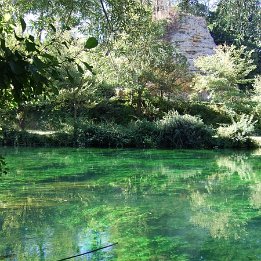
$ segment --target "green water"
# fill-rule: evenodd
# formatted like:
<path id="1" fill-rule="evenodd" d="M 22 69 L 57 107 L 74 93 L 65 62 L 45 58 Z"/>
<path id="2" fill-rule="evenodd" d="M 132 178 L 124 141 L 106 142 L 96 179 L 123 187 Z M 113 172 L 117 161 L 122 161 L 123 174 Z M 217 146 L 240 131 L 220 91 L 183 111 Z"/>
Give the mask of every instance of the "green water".
<path id="1" fill-rule="evenodd" d="M 125 261 L 138 260 L 184 260 L 233 260 L 238 261 L 261 260 L 261 152 L 205 151 L 130 150 L 88 149 L 38 149 L 26 148 L 22 149 L 2 148 L 0 152 L 5 155 L 9 168 L 9 173 L 0 178 L 0 259 L 20 261 L 49 260 L 54 261 L 113 243 L 118 242 L 116 246 L 71 260 L 120 260 Z"/>

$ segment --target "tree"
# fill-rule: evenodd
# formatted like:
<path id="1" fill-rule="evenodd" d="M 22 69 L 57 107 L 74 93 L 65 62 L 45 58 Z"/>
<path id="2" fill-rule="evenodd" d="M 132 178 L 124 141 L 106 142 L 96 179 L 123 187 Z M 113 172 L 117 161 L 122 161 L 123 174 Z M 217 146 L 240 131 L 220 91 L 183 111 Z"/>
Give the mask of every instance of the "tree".
<path id="1" fill-rule="evenodd" d="M 66 60 L 76 64 L 76 57 L 64 57 L 64 61 L 60 59 L 61 55 L 60 49 L 64 44 L 69 50 L 70 41 L 60 39 L 63 32 L 56 34 L 57 30 L 54 25 L 50 24 L 48 28 L 44 27 L 46 34 L 45 38 L 37 37 L 31 33 L 34 30 L 27 30 L 27 24 L 22 16 L 19 17 L 19 12 L 12 5 L 10 1 L 5 2 L 0 2 L 1 7 L 0 14 L 0 67 L 2 74 L 0 81 L 0 102 L 8 107 L 16 107 L 18 112 L 23 114 L 25 105 L 28 101 L 33 101 L 39 95 L 47 95 L 56 91 L 56 87 L 52 84 L 57 80 L 61 79 L 58 73 L 58 70 Z M 98 42 L 96 38 L 90 36 L 87 40 L 84 46 L 85 51 L 91 49 L 97 46 Z M 3 166 L 4 162 L 1 157 L 0 168 L 0 172 L 3 172 Z M 91 71 L 91 67 L 86 61 L 84 64 L 87 69 Z M 57 52 L 50 51 L 51 46 L 55 46 Z M 84 71 L 78 63 L 77 68 L 79 72 Z"/>
<path id="2" fill-rule="evenodd" d="M 225 40 L 228 43 L 238 44 L 241 45 L 251 41 L 256 44 L 260 40 L 261 32 L 261 21 L 260 19 L 261 15 L 260 0 L 251 0 L 247 1 L 239 0 L 221 0 L 218 5 L 213 20 L 213 32 L 215 36 L 216 36 L 217 43 L 224 43 Z M 224 37 L 220 34 L 221 32 L 228 32 Z M 220 33 L 217 35 L 214 33 Z M 218 39 L 217 37 L 222 37 Z"/>
<path id="3" fill-rule="evenodd" d="M 230 46 L 224 45 L 225 46 L 220 46 L 215 50 L 215 54 L 211 56 L 201 57 L 196 60 L 195 66 L 201 70 L 201 74 L 196 75 L 195 80 L 194 89 L 198 92 L 206 91 L 210 93 L 212 100 L 218 102 L 226 102 L 230 103 L 240 92 L 240 86 L 251 83 L 252 79 L 248 77 L 251 71 L 252 71 L 257 67 L 253 64 L 253 60 L 251 58 L 252 52 L 246 51 L 245 46 L 238 49 L 234 46 Z"/>
<path id="4" fill-rule="evenodd" d="M 22 33 L 20 36 L 16 31 L 13 34 L 12 29 L 16 24 L 10 22 L 11 16 L 9 13 L 4 15 L 0 16 L 0 36 L 1 40 L 0 55 L 0 66 L 3 76 L 0 80 L 0 85 L 1 99 L 17 102 L 20 102 L 24 100 L 29 99 L 35 94 L 39 94 L 43 92 L 44 86 L 48 84 L 47 73 L 52 73 L 52 71 L 57 65 L 55 58 L 50 55 L 42 49 L 41 43 L 37 43 L 32 35 L 26 36 L 23 34 L 26 28 L 26 24 L 24 20 L 20 18 Z"/>
<path id="5" fill-rule="evenodd" d="M 250 50 L 254 50 L 253 54 L 253 58 L 257 67 L 253 73 L 260 73 L 261 51 L 261 46 L 260 42 L 261 36 L 261 9 L 260 0 L 251 0 L 247 1 L 241 0 L 220 0 L 220 1 L 215 12 L 213 12 L 209 20 L 210 23 L 209 27 L 216 43 L 219 44 L 223 44 L 225 43 L 229 45 L 233 44 L 239 47 L 242 45 L 246 46 Z"/>
<path id="6" fill-rule="evenodd" d="M 206 3 L 202 3 L 202 1 L 196 0 L 181 0 L 180 2 L 179 0 L 178 6 L 180 9 L 182 11 L 186 13 L 190 13 L 197 16 L 208 16 L 209 12 L 209 9 Z"/>

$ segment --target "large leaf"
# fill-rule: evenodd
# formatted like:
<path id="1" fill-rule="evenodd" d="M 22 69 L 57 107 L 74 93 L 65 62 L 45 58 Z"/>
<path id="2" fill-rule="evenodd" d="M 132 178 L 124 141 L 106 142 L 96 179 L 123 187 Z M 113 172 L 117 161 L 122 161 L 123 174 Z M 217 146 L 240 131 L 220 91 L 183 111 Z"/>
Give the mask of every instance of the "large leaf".
<path id="1" fill-rule="evenodd" d="M 29 36 L 29 40 L 33 42 L 35 41 L 34 36 L 30 35 Z"/>
<path id="2" fill-rule="evenodd" d="M 60 74 L 59 74 L 57 70 L 53 69 L 51 71 L 51 75 L 53 78 L 54 79 L 58 80 L 62 80 L 62 78 Z"/>
<path id="3" fill-rule="evenodd" d="M 37 57 L 34 57 L 33 60 L 34 65 L 36 66 L 39 71 L 41 71 L 46 68 L 46 64 Z"/>
<path id="4" fill-rule="evenodd" d="M 59 66 L 59 63 L 56 57 L 50 54 L 46 53 L 41 53 L 41 55 L 40 53 L 41 57 L 48 59 L 47 60 L 46 62 L 50 63 L 51 66 Z"/>
<path id="5" fill-rule="evenodd" d="M 20 42 L 24 40 L 26 38 L 20 37 L 15 33 L 17 32 L 14 32 L 14 33 L 16 40 L 20 41 Z"/>
<path id="6" fill-rule="evenodd" d="M 6 49 L 5 40 L 4 39 L 0 39 L 0 45 L 2 50 L 5 50 Z"/>
<path id="7" fill-rule="evenodd" d="M 37 51 L 36 46 L 37 45 L 33 42 L 29 42 L 28 39 L 25 44 L 26 44 L 26 50 L 29 52 Z"/>
<path id="8" fill-rule="evenodd" d="M 94 48 L 98 45 L 98 41 L 95 37 L 92 37 L 88 38 L 88 39 L 85 44 L 85 48 L 90 49 Z"/>
<path id="9" fill-rule="evenodd" d="M 20 16 L 20 21 L 22 29 L 22 31 L 23 33 L 26 29 L 26 24 L 23 18 L 21 17 Z"/>
<path id="10" fill-rule="evenodd" d="M 93 72 L 93 66 L 92 66 L 85 62 L 83 62 L 83 63 L 87 69 L 91 72 Z"/>
<path id="11" fill-rule="evenodd" d="M 84 74 L 84 71 L 82 67 L 78 64 L 77 65 L 78 71 L 82 74 Z"/>
<path id="12" fill-rule="evenodd" d="M 71 74 L 70 74 L 68 70 L 66 70 L 68 78 L 71 83 L 74 83 L 74 79 Z"/>
<path id="13" fill-rule="evenodd" d="M 56 29 L 53 24 L 49 24 L 51 28 L 54 32 L 55 33 L 56 33 Z"/>

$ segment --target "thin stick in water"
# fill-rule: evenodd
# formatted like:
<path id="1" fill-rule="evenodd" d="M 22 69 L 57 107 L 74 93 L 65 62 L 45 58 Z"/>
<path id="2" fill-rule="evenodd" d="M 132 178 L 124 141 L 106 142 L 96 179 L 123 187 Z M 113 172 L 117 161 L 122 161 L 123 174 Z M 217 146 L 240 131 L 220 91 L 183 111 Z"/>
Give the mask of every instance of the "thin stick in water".
<path id="1" fill-rule="evenodd" d="M 119 242 L 115 243 L 102 247 L 96 249 L 83 253 L 69 257 L 57 260 L 58 261 L 62 261 L 67 260 L 81 256 L 95 252 L 103 249 L 108 248 L 110 247 L 119 244 L 117 243 Z"/>

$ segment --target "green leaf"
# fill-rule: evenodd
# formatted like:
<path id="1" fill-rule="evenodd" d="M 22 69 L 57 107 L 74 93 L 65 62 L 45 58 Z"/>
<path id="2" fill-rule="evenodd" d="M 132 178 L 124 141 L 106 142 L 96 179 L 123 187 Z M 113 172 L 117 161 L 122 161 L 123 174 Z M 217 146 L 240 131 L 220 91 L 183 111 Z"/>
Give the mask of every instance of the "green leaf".
<path id="1" fill-rule="evenodd" d="M 25 44 L 26 44 L 26 50 L 29 52 L 33 52 L 37 50 L 36 48 L 36 44 L 34 42 L 30 42 L 27 40 Z"/>
<path id="2" fill-rule="evenodd" d="M 90 37 L 86 42 L 85 44 L 85 48 L 90 49 L 94 48 L 98 45 L 98 41 L 95 37 Z"/>
<path id="3" fill-rule="evenodd" d="M 26 38 L 20 37 L 15 33 L 17 32 L 14 32 L 14 33 L 16 40 L 20 41 L 20 42 L 24 40 Z"/>
<path id="4" fill-rule="evenodd" d="M 14 61 L 18 61 L 18 60 L 22 61 L 24 58 L 19 52 L 18 50 L 15 50 L 14 55 L 13 57 Z"/>
<path id="5" fill-rule="evenodd" d="M 53 24 L 49 24 L 51 28 L 54 32 L 55 33 L 56 33 L 56 29 Z"/>
<path id="6" fill-rule="evenodd" d="M 82 74 L 84 74 L 84 71 L 82 67 L 78 64 L 77 65 L 78 71 Z"/>
<path id="7" fill-rule="evenodd" d="M 53 94 L 58 95 L 59 93 L 59 89 L 55 87 L 52 88 Z"/>
<path id="8" fill-rule="evenodd" d="M 26 24 L 23 18 L 21 17 L 20 16 L 20 21 L 22 29 L 22 32 L 24 32 L 26 28 Z"/>
<path id="9" fill-rule="evenodd" d="M 65 41 L 64 41 L 61 43 L 67 47 L 67 49 L 69 49 L 68 43 Z"/>
<path id="10" fill-rule="evenodd" d="M 85 62 L 81 62 L 85 65 L 86 69 L 87 69 L 91 72 L 93 72 L 93 66 L 92 66 Z"/>
<path id="11" fill-rule="evenodd" d="M 48 79 L 46 77 L 39 73 L 35 71 L 34 71 L 32 76 L 33 76 L 34 79 L 37 84 L 37 86 L 35 86 L 31 87 L 35 90 L 40 86 L 40 89 L 43 85 L 43 84 L 47 85 L 48 83 Z"/>
<path id="12" fill-rule="evenodd" d="M 1 44 L 0 42 L 1 49 L 5 50 L 6 49 L 5 40 L 3 39 L 0 40 Z"/>
<path id="13" fill-rule="evenodd" d="M 33 60 L 34 65 L 36 66 L 39 71 L 43 70 L 46 66 L 44 62 L 41 61 L 38 57 L 34 57 Z"/>
<path id="14" fill-rule="evenodd" d="M 68 78 L 71 83 L 74 83 L 74 79 L 71 75 L 68 70 L 66 70 Z"/>
<path id="15" fill-rule="evenodd" d="M 57 60 L 56 57 L 47 53 L 42 53 L 41 56 L 48 59 L 49 60 L 54 61 L 55 60 L 56 61 Z"/>
<path id="16" fill-rule="evenodd" d="M 35 38 L 34 40 L 34 36 L 30 35 L 29 36 L 29 40 L 33 42 L 34 42 Z"/>
<path id="17" fill-rule="evenodd" d="M 52 68 L 51 75 L 54 79 L 60 79 L 60 75 L 57 70 L 53 69 Z"/>

